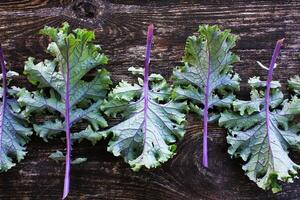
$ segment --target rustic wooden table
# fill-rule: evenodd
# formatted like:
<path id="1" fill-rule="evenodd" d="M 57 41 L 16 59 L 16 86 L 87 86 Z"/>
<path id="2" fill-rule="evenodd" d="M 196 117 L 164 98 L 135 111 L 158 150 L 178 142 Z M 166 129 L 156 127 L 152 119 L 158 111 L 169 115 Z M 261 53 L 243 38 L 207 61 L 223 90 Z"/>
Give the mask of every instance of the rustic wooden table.
<path id="1" fill-rule="evenodd" d="M 298 57 L 300 46 L 300 1 L 280 1 L 220 0 L 186 1 L 156 0 L 151 1 L 131 0 L 80 0 L 76 1 L 66 0 L 0 0 L 0 37 L 7 61 L 13 70 L 22 73 L 24 62 L 29 55 L 41 59 L 49 56 L 44 52 L 48 41 L 37 33 L 45 25 L 58 26 L 66 20 L 74 27 L 84 27 L 96 31 L 97 43 L 101 44 L 105 52 L 110 58 L 110 63 L 105 67 L 111 72 L 114 82 L 124 79 L 131 80 L 127 68 L 131 66 L 142 66 L 147 26 L 151 22 L 156 26 L 152 56 L 151 71 L 161 73 L 169 78 L 173 68 L 181 62 L 186 37 L 196 32 L 199 24 L 217 24 L 230 30 L 241 37 L 234 51 L 241 56 L 241 62 L 235 66 L 243 81 L 239 95 L 242 98 L 248 98 L 247 77 L 260 76 L 266 79 L 266 71 L 257 66 L 256 60 L 268 64 L 276 39 L 286 38 L 278 67 L 275 72 L 274 79 L 279 79 L 286 93 L 286 78 L 300 73 L 300 61 Z M 261 190 L 243 174 L 240 161 L 231 159 L 227 153 L 226 132 L 215 124 L 209 126 L 209 159 L 210 169 L 204 169 L 201 165 L 201 137 L 199 133 L 202 128 L 200 118 L 190 115 L 187 134 L 178 146 L 178 154 L 162 167 L 154 170 L 143 170 L 138 173 L 132 172 L 122 160 L 106 152 L 106 141 L 101 142 L 94 146 L 87 142 L 74 145 L 73 155 L 88 156 L 88 162 L 72 167 L 71 192 L 68 199 L 134 199 L 152 200 L 227 199 L 288 199 L 300 199 L 300 181 L 283 186 L 284 191 L 275 195 Z M 58 139 L 46 143 L 34 136 L 28 147 L 28 156 L 13 169 L 0 175 L 0 200 L 13 199 L 59 199 L 62 193 L 64 168 L 63 164 L 58 164 L 48 158 L 49 154 L 57 149 L 64 150 L 64 143 Z M 14 84 L 31 88 L 25 77 L 21 75 Z M 300 163 L 300 154 L 293 153 L 293 157 Z"/>

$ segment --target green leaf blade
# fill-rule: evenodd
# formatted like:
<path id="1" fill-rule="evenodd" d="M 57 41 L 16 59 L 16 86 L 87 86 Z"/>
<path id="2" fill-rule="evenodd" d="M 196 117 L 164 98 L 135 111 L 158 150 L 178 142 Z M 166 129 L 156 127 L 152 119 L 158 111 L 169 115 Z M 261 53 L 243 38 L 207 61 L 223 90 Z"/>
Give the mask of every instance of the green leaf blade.
<path id="1" fill-rule="evenodd" d="M 292 182 L 297 175 L 300 166 L 293 161 L 289 155 L 289 150 L 293 149 L 299 152 L 300 146 L 299 126 L 293 122 L 294 116 L 300 114 L 299 105 L 299 100 L 296 96 L 289 101 L 283 99 L 282 93 L 279 89 L 280 84 L 273 82 L 270 91 L 269 131 L 267 131 L 267 123 L 264 97 L 265 93 L 264 90 L 266 86 L 265 81 L 260 81 L 259 78 L 255 78 L 255 84 L 252 84 L 254 79 L 250 79 L 249 83 L 252 87 L 251 94 L 251 100 L 247 101 L 243 100 L 243 103 L 248 103 L 249 107 L 235 106 L 233 112 L 226 111 L 222 113 L 219 121 L 219 125 L 227 128 L 228 132 L 227 141 L 230 146 L 227 152 L 233 157 L 239 157 L 243 159 L 245 163 L 242 167 L 249 179 L 253 181 L 261 188 L 265 190 L 271 190 L 275 192 L 281 191 L 281 182 Z M 234 105 L 239 105 L 240 100 L 235 100 Z M 253 101 L 256 105 L 251 109 Z"/>
<path id="2" fill-rule="evenodd" d="M 203 25 L 199 27 L 199 36 L 191 36 L 187 38 L 183 60 L 183 65 L 173 71 L 173 79 L 176 86 L 172 93 L 172 98 L 177 101 L 184 100 L 188 100 L 192 102 L 190 108 L 191 111 L 195 112 L 203 117 L 203 165 L 208 168 L 207 142 L 208 122 L 216 120 L 219 117 L 218 112 L 224 108 L 230 106 L 235 97 L 233 94 L 239 87 L 240 77 L 232 71 L 233 64 L 239 61 L 239 57 L 230 51 L 235 45 L 237 38 L 235 35 L 231 34 L 229 30 L 222 31 L 216 26 Z M 216 109 L 217 112 L 212 114 L 210 113 L 212 109 Z M 203 106 L 203 110 L 199 109 Z"/>

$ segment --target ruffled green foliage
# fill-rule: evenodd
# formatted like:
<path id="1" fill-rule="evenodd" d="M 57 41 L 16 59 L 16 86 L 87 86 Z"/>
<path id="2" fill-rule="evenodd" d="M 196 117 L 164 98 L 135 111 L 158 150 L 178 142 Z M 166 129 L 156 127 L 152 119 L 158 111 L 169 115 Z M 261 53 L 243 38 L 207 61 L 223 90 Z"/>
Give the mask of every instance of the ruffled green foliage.
<path id="1" fill-rule="evenodd" d="M 288 80 L 288 85 L 291 90 L 298 96 L 300 95 L 300 77 L 297 75 L 293 77 Z"/>
<path id="2" fill-rule="evenodd" d="M 233 111 L 226 111 L 222 113 L 219 121 L 219 125 L 228 128 L 228 132 L 227 141 L 230 145 L 228 152 L 231 156 L 242 158 L 245 163 L 242 167 L 248 177 L 264 190 L 271 189 L 274 193 L 281 190 L 280 181 L 287 182 L 292 182 L 295 177 L 300 166 L 292 161 L 288 154 L 290 149 L 300 151 L 300 138 L 299 134 L 300 126 L 294 123 L 293 119 L 295 115 L 300 113 L 300 100 L 295 96 L 290 100 L 284 99 L 282 92 L 280 90 L 280 83 L 277 81 L 271 81 L 269 121 L 268 123 L 266 118 L 265 93 L 266 82 L 255 77 L 248 80 L 251 87 L 251 100 L 235 100 L 233 103 Z M 269 123 L 269 134 L 268 135 L 266 124 Z"/>
<path id="3" fill-rule="evenodd" d="M 175 69 L 173 73 L 174 87 L 172 94 L 173 99 L 177 101 L 184 100 L 189 100 L 191 111 L 198 113 L 199 115 L 203 116 L 203 109 L 205 102 L 205 90 L 208 86 L 208 108 L 220 111 L 229 107 L 235 98 L 233 92 L 239 89 L 239 76 L 233 72 L 233 64 L 239 61 L 239 57 L 230 51 L 236 44 L 237 37 L 228 30 L 221 31 L 217 26 L 211 26 L 205 25 L 199 27 L 199 36 L 191 36 L 187 38 L 183 60 L 183 65 Z M 219 116 L 219 112 L 209 112 L 210 120 L 216 120 Z"/>
<path id="4" fill-rule="evenodd" d="M 55 152 L 50 154 L 49 158 L 50 158 L 56 162 L 65 161 L 65 158 L 66 160 L 64 153 L 58 150 Z M 87 161 L 87 158 L 82 157 L 78 157 L 80 158 L 77 158 L 70 163 L 73 164 L 79 164 L 83 163 Z"/>
<path id="5" fill-rule="evenodd" d="M 66 83 L 66 52 L 68 47 L 70 70 L 70 92 L 69 96 L 70 102 L 70 124 L 73 125 L 78 122 L 83 120 L 89 124 L 83 131 L 90 131 L 95 132 L 101 127 L 106 127 L 107 123 L 100 111 L 100 107 L 107 95 L 111 81 L 108 72 L 104 69 L 99 69 L 93 79 L 89 81 L 83 80 L 86 74 L 100 65 L 107 63 L 108 59 L 104 54 L 100 53 L 101 49 L 99 45 L 92 44 L 95 37 L 94 32 L 83 29 L 76 29 L 72 31 L 66 22 L 61 28 L 46 27 L 39 32 L 42 34 L 49 37 L 52 42 L 48 45 L 47 52 L 53 56 L 53 60 L 47 60 L 37 63 L 31 57 L 26 61 L 24 73 L 27 75 L 29 81 L 40 89 L 32 92 L 25 90 L 20 91 L 18 102 L 25 107 L 24 115 L 29 116 L 37 114 L 50 113 L 53 115 L 53 119 L 47 119 L 42 123 L 36 123 L 33 125 L 36 133 L 46 141 L 51 138 L 65 131 L 65 99 L 66 93 L 65 89 Z"/>
<path id="6" fill-rule="evenodd" d="M 24 117 L 21 113 L 21 109 L 18 103 L 15 99 L 15 94 L 18 92 L 19 88 L 13 87 L 8 90 L 8 93 L 5 106 L 2 101 L 0 107 L 1 116 L 0 114 L 0 130 L 1 128 L 0 135 L 0 172 L 5 172 L 17 164 L 12 160 L 15 159 L 19 162 L 25 157 L 26 153 L 26 149 L 25 144 L 29 141 L 29 137 L 32 133 L 32 129 L 27 127 L 27 123 Z M 7 72 L 7 77 L 14 76 L 18 74 L 10 71 L 11 72 Z M 3 90 L 1 87 L 1 98 L 3 98 L 2 93 L 3 95 Z M 2 80 L 2 73 L 1 78 Z"/>
<path id="7" fill-rule="evenodd" d="M 115 117 L 119 115 L 122 117 L 123 121 L 107 130 L 98 134 L 97 138 L 111 136 L 108 148 L 108 151 L 112 152 L 115 156 L 122 156 L 125 161 L 129 163 L 133 170 L 137 171 L 143 166 L 150 168 L 157 167 L 172 157 L 175 153 L 176 147 L 175 142 L 183 137 L 184 133 L 185 114 L 183 113 L 187 108 L 186 102 L 176 103 L 170 100 L 171 87 L 161 75 L 155 74 L 149 75 L 150 85 L 148 99 L 145 105 L 145 97 L 143 91 L 143 82 L 140 78 L 137 84 L 131 84 L 125 81 L 120 82 L 109 95 L 108 99 L 101 107 L 107 116 Z M 79 136 L 94 141 L 95 135 L 84 134 Z M 130 69 L 135 74 L 142 70 Z M 148 111 L 145 117 L 145 109 L 146 105 Z M 147 121 L 146 128 L 144 122 Z"/>

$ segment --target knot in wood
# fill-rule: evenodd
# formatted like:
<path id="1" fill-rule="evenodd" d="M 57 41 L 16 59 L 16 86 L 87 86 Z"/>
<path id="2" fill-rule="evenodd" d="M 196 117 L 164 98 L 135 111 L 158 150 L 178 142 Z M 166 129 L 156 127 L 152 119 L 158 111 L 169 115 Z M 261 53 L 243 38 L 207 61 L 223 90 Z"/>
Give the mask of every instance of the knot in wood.
<path id="1" fill-rule="evenodd" d="M 94 18 L 97 14 L 97 8 L 94 4 L 93 1 L 89 0 L 82 0 L 77 2 L 76 2 L 73 7 L 74 13 L 75 11 L 76 16 L 83 18 Z"/>

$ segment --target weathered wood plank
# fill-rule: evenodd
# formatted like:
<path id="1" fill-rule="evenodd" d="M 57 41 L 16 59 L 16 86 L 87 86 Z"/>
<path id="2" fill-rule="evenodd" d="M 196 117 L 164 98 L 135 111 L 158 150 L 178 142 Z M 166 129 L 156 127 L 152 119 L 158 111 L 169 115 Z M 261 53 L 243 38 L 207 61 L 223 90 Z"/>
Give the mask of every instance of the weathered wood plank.
<path id="1" fill-rule="evenodd" d="M 155 24 L 155 32 L 151 71 L 170 77 L 173 68 L 180 63 L 186 37 L 196 32 L 198 25 L 203 23 L 216 24 L 230 29 L 241 38 L 235 50 L 241 57 L 241 62 L 235 67 L 243 80 L 240 98 L 247 98 L 248 88 L 245 80 L 250 76 L 259 75 L 266 78 L 266 71 L 257 67 L 255 60 L 268 63 L 276 40 L 285 37 L 286 39 L 278 69 L 276 69 L 274 77 L 280 80 L 285 88 L 287 78 L 300 72 L 300 62 L 297 57 L 300 46 L 300 1 L 295 1 L 185 1 L 137 1 L 129 0 L 125 1 L 117 0 L 104 1 L 98 0 L 62 0 L 58 1 L 34 0 L 10 1 L 0 1 L 0 40 L 4 47 L 7 60 L 13 70 L 22 72 L 23 64 L 28 56 L 33 56 L 39 59 L 49 57 L 44 51 L 47 45 L 46 39 L 36 33 L 45 25 L 59 26 L 63 21 L 67 21 L 75 27 L 85 27 L 96 31 L 97 40 L 110 58 L 110 63 L 106 68 L 111 71 L 114 82 L 123 79 L 131 80 L 127 71 L 128 66 L 142 66 L 145 46 L 147 24 L 151 22 Z M 73 156 L 82 155 L 89 157 L 87 163 L 73 167 L 71 191 L 69 199 L 191 199 L 300 199 L 300 181 L 284 186 L 284 192 L 274 195 L 259 189 L 244 176 L 239 161 L 231 160 L 226 152 L 225 131 L 215 125 L 209 126 L 211 140 L 209 144 L 209 169 L 204 169 L 201 165 L 201 137 L 199 133 L 202 127 L 198 118 L 190 116 L 187 133 L 183 141 L 179 143 L 178 154 L 161 168 L 153 170 L 144 170 L 134 174 L 123 161 L 106 152 L 106 141 L 93 146 L 86 142 L 74 145 Z M 58 199 L 61 195 L 63 183 L 63 164 L 57 164 L 46 157 L 57 148 L 63 150 L 64 144 L 58 139 L 46 144 L 35 136 L 28 147 L 28 155 L 25 160 L 8 172 L 0 175 L 0 199 Z M 15 83 L 20 86 L 31 87 L 22 75 Z M 300 156 L 295 155 L 296 159 L 300 164 Z"/>

